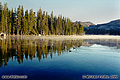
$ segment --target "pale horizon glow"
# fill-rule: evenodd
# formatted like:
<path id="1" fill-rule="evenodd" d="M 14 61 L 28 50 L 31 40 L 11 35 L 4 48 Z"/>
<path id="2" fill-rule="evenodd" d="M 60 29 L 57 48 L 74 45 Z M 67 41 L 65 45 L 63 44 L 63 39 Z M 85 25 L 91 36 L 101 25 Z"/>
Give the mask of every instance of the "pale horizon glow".
<path id="1" fill-rule="evenodd" d="M 33 9 L 36 13 L 40 8 L 44 11 L 48 12 L 50 14 L 53 10 L 54 16 L 62 15 L 62 16 L 70 18 L 73 21 L 80 21 L 84 22 L 89 21 L 95 24 L 100 24 L 109 22 L 113 20 L 120 19 L 120 0 L 1 0 L 2 5 L 4 5 L 4 3 L 7 3 L 9 9 L 16 8 L 18 8 L 19 5 L 23 5 L 24 9 L 25 10 L 29 9 L 27 10 Z"/>

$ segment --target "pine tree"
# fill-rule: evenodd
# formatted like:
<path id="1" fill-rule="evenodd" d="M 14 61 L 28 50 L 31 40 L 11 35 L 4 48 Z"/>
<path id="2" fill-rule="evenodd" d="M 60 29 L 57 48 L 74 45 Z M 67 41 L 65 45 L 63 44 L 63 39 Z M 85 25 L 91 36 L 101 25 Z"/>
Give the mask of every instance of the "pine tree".
<path id="1" fill-rule="evenodd" d="M 84 29 L 80 22 L 79 23 L 79 34 L 84 33 Z"/>
<path id="2" fill-rule="evenodd" d="M 54 18 L 54 22 L 55 34 L 58 35 L 58 21 L 56 15 Z"/>
<path id="3" fill-rule="evenodd" d="M 34 11 L 33 18 L 33 28 L 35 32 L 35 34 L 38 34 L 37 25 L 37 20 L 36 13 Z"/>
<path id="4" fill-rule="evenodd" d="M 67 22 L 66 18 L 65 17 L 65 35 L 67 35 L 67 31 L 68 33 L 67 29 L 68 31 Z"/>
<path id="5" fill-rule="evenodd" d="M 19 31 L 21 30 L 21 16 L 22 18 L 21 14 L 21 10 L 20 5 L 17 12 L 17 19 L 18 17 L 17 22 L 17 35 L 19 35 Z"/>
<path id="6" fill-rule="evenodd" d="M 5 27 L 4 31 L 8 30 L 7 29 L 7 14 L 8 16 L 7 7 L 7 3 L 5 3 L 4 6 L 4 20 L 5 26 L 3 27 Z"/>
<path id="7" fill-rule="evenodd" d="M 2 5 L 0 1 L 0 22 L 1 20 L 2 15 L 1 17 L 2 14 Z"/>
<path id="8" fill-rule="evenodd" d="M 48 13 L 46 11 L 46 15 L 45 26 L 45 33 L 47 36 L 49 31 L 48 26 Z"/>
<path id="9" fill-rule="evenodd" d="M 30 26 L 29 22 L 30 22 L 28 11 L 27 9 L 25 12 L 25 31 L 26 29 L 25 34 L 28 35 L 29 33 L 29 24 Z"/>
<path id="10" fill-rule="evenodd" d="M 21 14 L 21 28 L 20 32 L 21 30 L 21 36 L 24 30 L 24 9 L 22 5 Z"/>
<path id="11" fill-rule="evenodd" d="M 69 35 L 69 19 L 67 17 L 67 35 Z"/>
<path id="12" fill-rule="evenodd" d="M 22 19 L 24 16 L 24 10 L 23 5 L 21 11 Z"/>
<path id="13" fill-rule="evenodd" d="M 75 33 L 75 28 L 74 30 L 75 26 L 74 28 L 74 23 L 71 23 L 71 27 L 72 31 L 71 30 L 71 35 L 74 35 Z"/>
<path id="14" fill-rule="evenodd" d="M 71 23 L 70 19 L 67 19 L 68 27 L 68 35 L 71 35 Z"/>
<path id="15" fill-rule="evenodd" d="M 61 36 L 62 32 L 62 16 L 60 16 L 58 17 L 59 27 L 59 33 Z"/>
<path id="16" fill-rule="evenodd" d="M 6 31 L 5 30 L 5 26 L 4 28 L 5 24 L 4 19 L 4 14 L 2 9 L 2 15 L 1 22 L 2 32 Z"/>
<path id="17" fill-rule="evenodd" d="M 42 34 L 42 12 L 41 7 L 37 13 L 37 26 L 39 34 Z"/>
<path id="18" fill-rule="evenodd" d="M 63 16 L 62 23 L 62 34 L 65 35 L 65 20 Z"/>
<path id="19" fill-rule="evenodd" d="M 76 27 L 77 31 L 76 33 L 78 36 L 79 32 L 79 25 L 77 20 L 76 25 Z"/>
<path id="20" fill-rule="evenodd" d="M 50 26 L 51 30 L 51 34 L 54 34 L 53 22 L 53 12 L 52 10 L 51 17 L 51 22 L 50 20 L 51 24 Z"/>
<path id="21" fill-rule="evenodd" d="M 0 33 L 2 30 L 1 22 L 2 18 L 2 5 L 0 1 Z"/>
<path id="22" fill-rule="evenodd" d="M 12 8 L 12 33 L 13 35 L 17 33 L 14 32 L 16 32 L 17 20 L 16 7 L 15 9 L 15 13 L 14 13 Z"/>
<path id="23" fill-rule="evenodd" d="M 26 28 L 26 19 L 24 15 L 23 26 L 23 33 L 25 36 Z"/>
<path id="24" fill-rule="evenodd" d="M 30 13 L 30 23 L 29 32 L 32 32 L 33 26 L 33 10 L 31 8 Z"/>
<path id="25" fill-rule="evenodd" d="M 43 11 L 42 19 L 42 23 L 41 26 L 42 26 L 41 30 L 41 34 L 45 35 L 45 19 L 46 21 L 45 16 L 45 11 Z"/>
<path id="26" fill-rule="evenodd" d="M 9 36 L 11 33 L 11 21 L 9 24 L 9 29 L 8 27 L 9 32 L 8 30 Z"/>
<path id="27" fill-rule="evenodd" d="M 38 26 L 37 24 L 38 28 L 38 32 L 40 33 L 41 24 L 40 26 L 41 23 L 39 19 L 38 21 Z"/>
<path id="28" fill-rule="evenodd" d="M 7 32 L 10 36 L 11 32 L 11 27 L 12 23 L 11 25 L 12 19 L 12 13 L 13 12 L 9 11 L 8 18 L 8 25 Z"/>

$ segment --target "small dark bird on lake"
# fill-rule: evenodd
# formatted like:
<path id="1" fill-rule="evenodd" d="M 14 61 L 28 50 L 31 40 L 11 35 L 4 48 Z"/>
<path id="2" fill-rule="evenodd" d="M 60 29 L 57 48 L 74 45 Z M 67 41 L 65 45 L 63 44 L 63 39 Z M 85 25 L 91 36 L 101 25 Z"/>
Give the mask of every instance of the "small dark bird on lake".
<path id="1" fill-rule="evenodd" d="M 70 49 L 69 52 L 72 52 Z"/>
<path id="2" fill-rule="evenodd" d="M 73 49 L 76 49 L 76 47 L 73 47 Z"/>

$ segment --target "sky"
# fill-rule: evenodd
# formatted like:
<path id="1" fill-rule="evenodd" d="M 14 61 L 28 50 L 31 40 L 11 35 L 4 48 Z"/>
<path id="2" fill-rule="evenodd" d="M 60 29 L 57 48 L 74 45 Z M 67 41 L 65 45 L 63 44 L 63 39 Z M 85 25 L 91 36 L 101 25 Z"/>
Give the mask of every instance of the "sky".
<path id="1" fill-rule="evenodd" d="M 13 8 L 18 8 L 19 5 L 23 5 L 24 6 L 24 10 L 29 9 L 27 10 L 33 9 L 36 13 L 40 8 L 44 11 L 48 12 L 50 14 L 53 10 L 54 16 L 57 15 L 55 16 L 61 15 L 69 18 L 73 21 L 80 21 L 84 22 L 89 21 L 95 24 L 100 24 L 109 22 L 113 20 L 120 19 L 120 0 L 0 0 L 0 1 L 2 4 L 7 3 L 8 7 L 8 8 L 12 9 Z"/>

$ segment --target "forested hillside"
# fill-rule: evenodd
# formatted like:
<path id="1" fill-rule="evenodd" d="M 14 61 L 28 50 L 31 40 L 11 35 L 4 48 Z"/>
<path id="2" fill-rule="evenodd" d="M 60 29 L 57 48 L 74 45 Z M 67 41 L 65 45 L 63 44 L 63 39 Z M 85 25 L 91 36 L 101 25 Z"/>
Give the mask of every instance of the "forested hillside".
<path id="1" fill-rule="evenodd" d="M 86 34 L 102 34 L 102 35 L 106 34 L 113 35 L 120 35 L 120 19 L 116 20 L 114 20 L 108 23 L 95 25 L 91 25 L 90 27 L 86 27 L 84 28 L 86 32 Z"/>
<path id="2" fill-rule="evenodd" d="M 81 23 L 76 21 L 76 23 L 72 22 L 69 18 L 66 18 L 61 15 L 57 17 L 53 15 L 53 11 L 49 16 L 47 12 L 43 11 L 40 8 L 39 11 L 35 12 L 34 13 L 33 9 L 27 10 L 24 11 L 24 7 L 19 5 L 19 7 L 18 8 L 13 10 L 14 9 L 10 10 L 7 6 L 7 2 L 5 5 L 4 3 L 4 7 L 0 2 L 0 32 L 3 32 L 7 34 L 8 35 L 14 35 L 12 34 L 19 35 L 35 35 L 39 34 L 44 35 L 80 35 L 84 33 L 84 31 L 83 26 L 80 24 Z"/>

